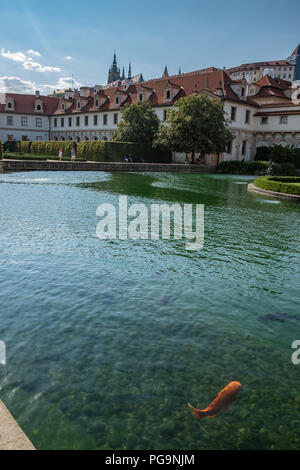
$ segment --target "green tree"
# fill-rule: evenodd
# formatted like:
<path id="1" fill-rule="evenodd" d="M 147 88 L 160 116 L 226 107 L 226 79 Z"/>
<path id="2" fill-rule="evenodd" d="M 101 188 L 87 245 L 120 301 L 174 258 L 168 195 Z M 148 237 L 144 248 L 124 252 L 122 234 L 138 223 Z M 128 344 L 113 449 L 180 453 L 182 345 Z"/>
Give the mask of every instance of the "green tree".
<path id="1" fill-rule="evenodd" d="M 192 153 L 192 160 L 194 163 L 195 157 L 195 153 L 200 153 L 201 157 L 207 154 L 224 152 L 234 137 L 232 133 L 227 128 L 227 121 L 223 107 L 223 103 L 217 99 L 212 99 L 204 94 L 196 96 L 191 96 L 178 100 L 174 108 L 171 108 L 168 112 L 166 122 L 160 127 L 155 141 L 155 145 L 161 145 L 167 147 L 176 152 Z"/>
<path id="2" fill-rule="evenodd" d="M 293 159 L 293 148 L 290 146 L 282 147 L 284 146 L 274 144 L 270 149 L 269 156 L 270 160 L 276 163 L 292 163 Z"/>
<path id="3" fill-rule="evenodd" d="M 152 145 L 153 140 L 159 128 L 159 119 L 155 112 L 152 108 L 149 101 L 142 101 L 135 104 L 132 104 L 127 106 L 121 110 L 122 117 L 116 130 L 113 134 L 112 139 L 114 141 L 124 142 L 141 143 L 148 145 Z"/>

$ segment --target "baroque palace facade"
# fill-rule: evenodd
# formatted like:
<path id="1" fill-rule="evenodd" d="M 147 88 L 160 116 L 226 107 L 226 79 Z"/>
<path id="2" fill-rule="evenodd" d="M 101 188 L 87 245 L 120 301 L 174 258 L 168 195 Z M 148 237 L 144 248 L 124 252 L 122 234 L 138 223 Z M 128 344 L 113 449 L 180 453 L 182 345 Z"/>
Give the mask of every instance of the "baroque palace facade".
<path id="1" fill-rule="evenodd" d="M 300 149 L 300 95 L 298 101 L 292 81 L 277 77 L 270 69 L 270 63 L 266 63 L 266 68 L 258 73 L 255 80 L 247 74 L 247 68 L 243 66 L 246 72 L 239 78 L 235 78 L 233 69 L 223 70 L 212 68 L 200 70 L 188 73 L 169 76 L 166 67 L 161 78 L 144 81 L 141 74 L 131 78 L 131 69 L 127 78 L 120 76 L 115 57 L 110 72 L 107 86 L 81 87 L 79 91 L 67 90 L 62 97 L 56 98 L 40 96 L 38 92 L 35 96 L 27 95 L 6 94 L 4 100 L 0 101 L 0 140 L 74 140 L 78 142 L 82 140 L 109 140 L 121 117 L 121 111 L 124 106 L 148 99 L 161 121 L 166 120 L 168 110 L 182 97 L 204 93 L 210 97 L 222 101 L 228 120 L 228 128 L 235 134 L 235 139 L 225 153 L 220 156 L 220 160 L 254 160 L 257 147 L 278 144 L 283 146 L 292 145 Z M 293 79 L 300 79 L 300 45 L 290 57 Z M 206 163 L 215 165 L 217 156 L 207 155 Z M 185 161 L 185 155 L 174 154 L 174 161 Z"/>

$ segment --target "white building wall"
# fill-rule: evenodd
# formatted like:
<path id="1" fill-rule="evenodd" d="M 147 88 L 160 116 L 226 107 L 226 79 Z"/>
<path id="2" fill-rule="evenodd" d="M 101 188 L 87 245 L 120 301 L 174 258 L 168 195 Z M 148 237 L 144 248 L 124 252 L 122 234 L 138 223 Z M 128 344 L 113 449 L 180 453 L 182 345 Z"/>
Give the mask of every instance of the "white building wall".
<path id="1" fill-rule="evenodd" d="M 31 115 L 20 114 L 12 113 L 13 114 L 5 113 L 0 113 L 0 139 L 3 143 L 9 140 L 9 136 L 11 136 L 13 140 L 20 141 L 26 138 L 31 141 L 42 140 L 49 140 L 49 119 L 47 116 Z M 8 118 L 12 118 L 12 124 L 8 123 Z M 27 118 L 27 125 L 25 121 L 24 123 L 24 118 Z"/>

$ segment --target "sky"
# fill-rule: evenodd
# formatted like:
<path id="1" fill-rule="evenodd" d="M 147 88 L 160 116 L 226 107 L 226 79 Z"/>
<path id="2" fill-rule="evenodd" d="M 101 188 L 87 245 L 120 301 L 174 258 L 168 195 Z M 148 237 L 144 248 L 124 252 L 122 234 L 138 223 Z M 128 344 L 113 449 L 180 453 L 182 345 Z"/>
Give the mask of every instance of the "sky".
<path id="1" fill-rule="evenodd" d="M 131 60 L 133 74 L 142 73 L 145 79 L 160 77 L 166 64 L 170 75 L 177 74 L 180 66 L 183 73 L 212 66 L 219 67 L 232 67 L 244 63 L 287 58 L 300 42 L 300 0 L 262 0 L 258 2 L 251 0 L 216 0 L 212 1 L 194 0 L 153 0 L 149 1 L 91 0 L 0 0 L 0 92 L 34 93 L 36 89 L 45 95 L 58 88 L 67 88 L 72 85 L 72 74 L 75 87 L 107 84 L 108 70 L 116 50 L 119 68 L 124 66 L 126 74 Z"/>

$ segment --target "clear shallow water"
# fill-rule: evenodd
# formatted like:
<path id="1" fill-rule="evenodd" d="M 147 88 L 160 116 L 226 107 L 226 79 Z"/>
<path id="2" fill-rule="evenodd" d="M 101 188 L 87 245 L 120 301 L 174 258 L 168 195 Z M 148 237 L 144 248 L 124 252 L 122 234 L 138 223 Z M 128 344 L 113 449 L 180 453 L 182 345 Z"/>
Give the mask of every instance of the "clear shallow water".
<path id="1" fill-rule="evenodd" d="M 300 449 L 300 400 L 299 389 L 300 367 L 291 363 L 292 341 L 300 338 L 299 303 L 299 260 L 300 206 L 295 202 L 277 201 L 246 191 L 251 178 L 213 175 L 163 174 L 128 174 L 34 172 L 0 175 L 0 286 L 0 337 L 7 345 L 7 366 L 0 366 L 0 396 L 38 449 Z M 205 246 L 201 252 L 186 252 L 185 241 L 100 241 L 96 236 L 96 208 L 101 202 L 117 203 L 119 194 L 128 194 L 129 203 L 176 202 L 205 204 Z M 231 380 L 240 380 L 243 384 L 239 402 L 213 420 L 196 421 L 185 403 L 205 408 L 221 389 Z M 290 315 L 284 322 L 260 319 L 262 315 L 284 313 Z"/>

